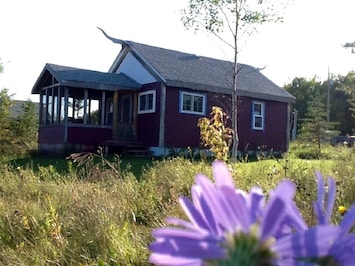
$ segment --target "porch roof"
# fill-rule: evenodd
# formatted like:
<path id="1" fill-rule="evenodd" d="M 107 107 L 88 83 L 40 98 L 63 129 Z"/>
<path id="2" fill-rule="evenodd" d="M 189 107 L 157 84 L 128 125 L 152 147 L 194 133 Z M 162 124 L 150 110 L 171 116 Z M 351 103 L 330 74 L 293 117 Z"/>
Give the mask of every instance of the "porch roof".
<path id="1" fill-rule="evenodd" d="M 42 88 L 48 86 L 58 83 L 63 86 L 92 89 L 109 91 L 124 90 L 139 90 L 142 86 L 137 82 L 123 73 L 118 74 L 112 73 L 107 73 L 96 71 L 76 68 L 47 63 L 41 73 L 37 80 L 32 89 L 32 94 L 39 94 Z M 52 81 L 54 77 L 55 81 Z"/>

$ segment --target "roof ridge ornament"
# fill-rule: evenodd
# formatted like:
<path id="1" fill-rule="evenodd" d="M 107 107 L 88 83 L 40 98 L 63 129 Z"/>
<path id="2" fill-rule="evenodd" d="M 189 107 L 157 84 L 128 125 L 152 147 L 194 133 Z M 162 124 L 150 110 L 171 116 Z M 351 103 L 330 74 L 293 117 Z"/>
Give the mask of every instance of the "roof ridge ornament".
<path id="1" fill-rule="evenodd" d="M 120 39 L 114 38 L 108 35 L 102 28 L 98 27 L 97 27 L 104 35 L 105 37 L 115 43 L 117 43 L 123 45 L 128 45 L 127 41 L 122 40 Z"/>

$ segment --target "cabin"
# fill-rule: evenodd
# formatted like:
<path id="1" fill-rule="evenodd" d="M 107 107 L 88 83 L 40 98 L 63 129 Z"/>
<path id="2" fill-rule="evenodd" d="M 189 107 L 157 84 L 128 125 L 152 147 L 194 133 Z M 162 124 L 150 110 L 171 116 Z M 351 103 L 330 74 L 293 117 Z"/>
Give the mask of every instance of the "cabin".
<path id="1" fill-rule="evenodd" d="M 101 72 L 53 64 L 45 65 L 32 89 L 32 94 L 38 94 L 40 103 L 38 144 L 41 152 L 53 154 L 60 154 L 76 151 L 94 151 L 100 146 L 105 147 L 107 151 L 126 151 L 135 147 L 144 147 L 156 156 L 166 155 L 170 149 L 187 148 L 201 148 L 199 129 L 196 124 L 199 118 L 209 116 L 212 106 L 220 106 L 227 113 L 231 113 L 231 99 L 233 79 L 233 66 L 232 62 L 162 48 L 136 42 L 117 39 L 105 36 L 122 47 L 108 72 Z M 290 104 L 295 103 L 295 97 L 274 83 L 262 74 L 258 68 L 245 64 L 238 64 L 237 94 L 238 98 L 238 120 L 239 150 L 255 151 L 261 148 L 281 152 L 288 150 L 290 130 Z"/>

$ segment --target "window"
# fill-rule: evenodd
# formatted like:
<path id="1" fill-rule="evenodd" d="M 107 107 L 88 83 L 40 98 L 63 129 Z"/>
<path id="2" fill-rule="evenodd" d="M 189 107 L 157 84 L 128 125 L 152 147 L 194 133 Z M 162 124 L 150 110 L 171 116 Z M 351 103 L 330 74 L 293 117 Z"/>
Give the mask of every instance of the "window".
<path id="1" fill-rule="evenodd" d="M 191 93 L 185 92 L 181 92 L 180 95 L 180 112 L 182 113 L 186 113 L 204 115 L 205 113 L 206 100 L 206 96 L 203 94 Z"/>
<path id="2" fill-rule="evenodd" d="M 155 112 L 156 93 L 156 91 L 155 90 L 152 90 L 148 91 L 142 92 L 138 94 L 138 113 L 140 114 L 147 113 L 151 113 Z"/>
<path id="3" fill-rule="evenodd" d="M 253 101 L 252 104 L 252 129 L 259 130 L 264 130 L 265 111 L 264 105 L 266 105 L 262 102 Z"/>

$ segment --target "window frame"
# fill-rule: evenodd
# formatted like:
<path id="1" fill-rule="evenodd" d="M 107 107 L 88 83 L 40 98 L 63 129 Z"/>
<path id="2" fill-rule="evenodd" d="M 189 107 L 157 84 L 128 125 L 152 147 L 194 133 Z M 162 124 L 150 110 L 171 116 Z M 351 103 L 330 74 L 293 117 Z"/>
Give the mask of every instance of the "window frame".
<path id="1" fill-rule="evenodd" d="M 180 101 L 179 99 L 180 104 L 178 105 L 180 105 L 179 109 L 180 113 L 188 114 L 201 115 L 205 115 L 206 111 L 206 107 L 207 99 L 206 94 L 202 93 L 198 93 L 185 91 L 180 91 Z M 202 103 L 202 110 L 201 112 L 197 111 L 193 111 L 194 107 L 194 97 L 201 97 L 203 102 Z M 184 110 L 184 95 L 187 95 L 192 96 L 191 105 L 191 106 L 190 110 Z"/>
<path id="2" fill-rule="evenodd" d="M 255 130 L 264 130 L 265 128 L 265 102 L 259 101 L 252 101 L 252 129 Z M 256 126 L 256 118 L 261 118 L 261 127 Z M 256 105 L 260 105 L 260 114 L 255 111 L 256 108 L 255 107 Z"/>
<path id="3" fill-rule="evenodd" d="M 137 113 L 139 114 L 154 113 L 156 110 L 156 90 L 149 90 L 147 91 L 139 92 L 138 95 L 138 100 Z M 150 109 L 146 109 L 142 110 L 140 109 L 141 105 L 141 97 L 144 96 L 149 95 L 151 94 L 153 95 L 152 108 Z M 146 96 L 145 101 L 147 101 L 147 97 Z M 147 105 L 147 102 L 146 103 Z"/>

